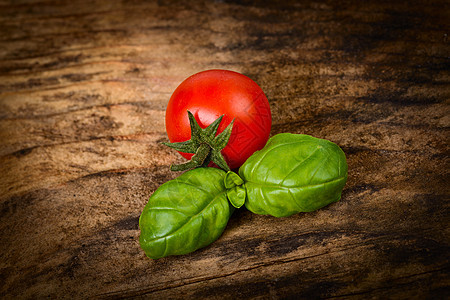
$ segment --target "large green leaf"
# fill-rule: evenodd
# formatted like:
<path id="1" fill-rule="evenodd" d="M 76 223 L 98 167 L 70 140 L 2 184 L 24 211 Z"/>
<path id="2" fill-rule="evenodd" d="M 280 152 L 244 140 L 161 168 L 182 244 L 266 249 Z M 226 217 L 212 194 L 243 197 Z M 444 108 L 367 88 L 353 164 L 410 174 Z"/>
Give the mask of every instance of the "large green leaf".
<path id="1" fill-rule="evenodd" d="M 228 200 L 224 180 L 226 172 L 215 168 L 198 168 L 187 172 L 175 179 L 161 185 L 151 196 L 140 217 L 139 224 L 141 232 L 139 242 L 148 257 L 155 259 L 171 255 L 187 254 L 210 244 L 220 236 L 225 228 L 233 209 Z"/>
<path id="2" fill-rule="evenodd" d="M 259 214 L 267 214 L 279 217 L 284 217 L 300 212 L 307 212 L 316 210 L 340 199 L 342 190 L 347 179 L 347 172 L 348 168 L 344 152 L 335 144 L 329 141 L 305 135 L 282 133 L 271 138 L 263 149 L 254 153 L 240 168 L 239 175 L 244 180 L 247 193 L 246 206 L 250 211 Z"/>

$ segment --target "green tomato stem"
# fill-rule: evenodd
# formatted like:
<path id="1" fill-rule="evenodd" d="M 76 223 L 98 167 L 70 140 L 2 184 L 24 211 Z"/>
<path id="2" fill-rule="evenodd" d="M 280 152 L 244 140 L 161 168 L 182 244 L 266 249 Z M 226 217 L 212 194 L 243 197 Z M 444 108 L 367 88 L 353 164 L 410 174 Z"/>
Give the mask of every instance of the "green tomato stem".
<path id="1" fill-rule="evenodd" d="M 173 171 L 184 171 L 186 170 L 195 168 L 203 165 L 206 159 L 210 153 L 211 152 L 211 148 L 209 145 L 205 144 L 201 144 L 197 150 L 197 152 L 192 156 L 191 160 L 185 163 L 176 165 L 175 164 L 171 165 L 170 170 Z"/>
<path id="2" fill-rule="evenodd" d="M 216 136 L 217 131 L 223 116 L 221 116 L 212 123 L 207 128 L 202 129 L 197 122 L 193 114 L 187 111 L 191 130 L 191 139 L 187 141 L 174 143 L 163 143 L 163 144 L 180 152 L 189 153 L 195 153 L 189 162 L 178 165 L 173 165 L 169 168 L 173 171 L 183 171 L 199 167 L 205 167 L 212 161 L 220 168 L 226 171 L 230 171 L 230 170 L 221 152 L 226 146 L 230 138 L 233 126 L 234 118 L 230 123 L 221 133 Z"/>

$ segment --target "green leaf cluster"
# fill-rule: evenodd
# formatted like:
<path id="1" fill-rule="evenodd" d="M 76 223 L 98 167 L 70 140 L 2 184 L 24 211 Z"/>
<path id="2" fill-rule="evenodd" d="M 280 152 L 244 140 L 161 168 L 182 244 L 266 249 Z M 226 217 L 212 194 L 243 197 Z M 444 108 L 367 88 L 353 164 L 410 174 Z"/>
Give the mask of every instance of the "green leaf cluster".
<path id="1" fill-rule="evenodd" d="M 281 217 L 286 217 L 301 212 L 308 212 L 316 210 L 339 200 L 347 178 L 348 168 L 344 152 L 335 144 L 329 141 L 301 134 L 282 133 L 272 137 L 263 149 L 254 153 L 240 168 L 238 174 L 230 171 L 226 172 L 217 168 L 199 167 L 186 172 L 177 178 L 164 184 L 153 193 L 140 217 L 139 224 L 141 230 L 140 243 L 147 256 L 154 259 L 172 255 L 187 254 L 208 245 L 221 236 L 234 209 L 244 206 L 253 213 Z"/>

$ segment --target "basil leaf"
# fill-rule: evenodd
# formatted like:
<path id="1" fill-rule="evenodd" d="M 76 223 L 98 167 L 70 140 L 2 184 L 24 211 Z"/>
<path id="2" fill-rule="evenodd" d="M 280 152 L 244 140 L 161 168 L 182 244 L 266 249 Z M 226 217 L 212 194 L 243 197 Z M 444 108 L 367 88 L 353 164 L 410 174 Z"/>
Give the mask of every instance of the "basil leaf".
<path id="1" fill-rule="evenodd" d="M 243 184 L 244 182 L 237 174 L 231 171 L 228 171 L 225 176 L 224 182 L 225 186 L 228 189 L 236 187 L 234 186 L 239 186 Z"/>
<path id="2" fill-rule="evenodd" d="M 245 205 L 250 211 L 259 214 L 267 214 L 278 217 L 285 217 L 296 213 L 314 211 L 340 199 L 342 190 L 347 179 L 347 172 L 348 168 L 344 152 L 335 144 L 329 141 L 306 135 L 298 134 L 282 133 L 272 137 L 263 149 L 254 153 L 239 169 L 239 175 L 245 182 L 247 197 Z"/>
<path id="3" fill-rule="evenodd" d="M 227 189 L 227 197 L 230 202 L 235 208 L 239 208 L 243 206 L 245 202 L 246 195 L 246 191 L 244 187 L 242 186 L 244 182 L 237 174 L 231 171 L 228 171 L 225 176 L 224 181 L 225 188 Z"/>
<path id="4" fill-rule="evenodd" d="M 139 224 L 141 232 L 139 242 L 148 257 L 155 259 L 171 255 L 187 254 L 208 245 L 217 239 L 222 233 L 234 209 L 228 202 L 224 181 L 226 172 L 216 168 L 198 168 L 186 172 L 177 178 L 161 185 L 151 196 L 140 217 Z"/>
<path id="5" fill-rule="evenodd" d="M 236 187 L 227 190 L 227 197 L 230 202 L 235 208 L 239 208 L 243 206 L 245 202 L 246 196 L 246 189 L 240 186 L 234 186 Z"/>

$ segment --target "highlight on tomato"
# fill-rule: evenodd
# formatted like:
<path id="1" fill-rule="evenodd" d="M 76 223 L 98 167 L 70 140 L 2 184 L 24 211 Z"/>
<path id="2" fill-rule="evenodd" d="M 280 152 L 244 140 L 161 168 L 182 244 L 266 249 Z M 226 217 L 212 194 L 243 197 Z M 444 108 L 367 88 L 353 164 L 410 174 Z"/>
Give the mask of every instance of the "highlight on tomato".
<path id="1" fill-rule="evenodd" d="M 212 165 L 211 161 L 222 169 L 235 169 L 241 166 L 254 152 L 263 148 L 268 140 L 272 121 L 271 116 L 270 106 L 266 96 L 262 90 L 253 80 L 242 74 L 233 71 L 216 69 L 199 72 L 186 79 L 176 88 L 169 101 L 165 115 L 166 130 L 170 141 L 167 145 L 177 150 L 182 156 L 191 161 L 180 168 L 174 167 L 173 170 L 181 170 L 199 166 Z M 221 166 L 225 162 L 228 167 Z"/>

